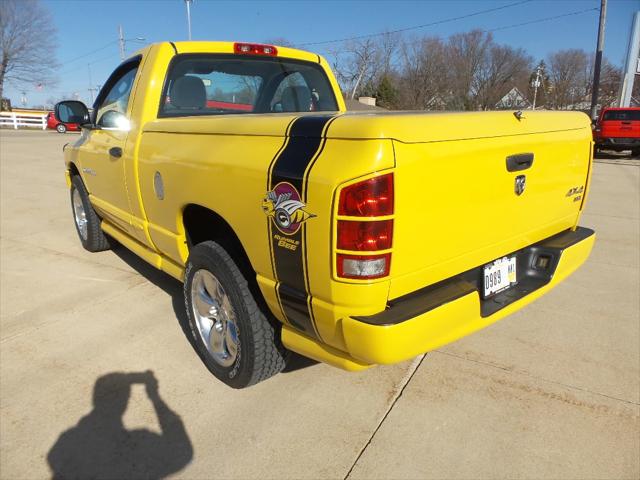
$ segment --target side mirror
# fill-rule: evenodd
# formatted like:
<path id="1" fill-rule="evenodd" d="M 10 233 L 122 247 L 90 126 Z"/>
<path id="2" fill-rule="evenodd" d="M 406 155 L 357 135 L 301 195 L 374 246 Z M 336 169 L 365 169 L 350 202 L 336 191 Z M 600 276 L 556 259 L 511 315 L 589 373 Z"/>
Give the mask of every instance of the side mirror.
<path id="1" fill-rule="evenodd" d="M 56 104 L 54 108 L 54 115 L 57 121 L 64 123 L 75 123 L 81 125 L 90 124 L 90 117 L 89 112 L 84 103 L 74 100 L 67 101 L 63 101 Z"/>

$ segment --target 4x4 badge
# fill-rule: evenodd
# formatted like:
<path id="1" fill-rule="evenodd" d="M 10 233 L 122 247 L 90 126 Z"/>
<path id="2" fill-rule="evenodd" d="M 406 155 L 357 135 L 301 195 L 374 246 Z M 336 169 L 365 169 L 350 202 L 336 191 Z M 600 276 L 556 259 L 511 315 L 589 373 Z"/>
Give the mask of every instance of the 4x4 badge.
<path id="1" fill-rule="evenodd" d="M 271 218 L 279 230 L 283 233 L 290 235 L 296 233 L 304 221 L 316 216 L 304 210 L 306 206 L 301 200 L 300 195 L 294 186 L 287 182 L 280 182 L 272 190 L 267 193 L 262 202 L 262 208 L 266 215 Z"/>

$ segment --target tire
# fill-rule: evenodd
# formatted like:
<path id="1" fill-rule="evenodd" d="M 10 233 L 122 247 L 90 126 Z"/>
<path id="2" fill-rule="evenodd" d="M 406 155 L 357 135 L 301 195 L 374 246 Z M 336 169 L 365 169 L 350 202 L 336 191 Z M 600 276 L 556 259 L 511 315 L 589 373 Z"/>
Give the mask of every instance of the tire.
<path id="1" fill-rule="evenodd" d="M 70 194 L 73 218 L 77 233 L 83 247 L 90 252 L 97 252 L 107 250 L 111 248 L 110 240 L 101 229 L 101 220 L 91 205 L 87 191 L 82 180 L 77 174 L 72 177 L 72 184 Z"/>
<path id="2" fill-rule="evenodd" d="M 238 266 L 224 248 L 212 241 L 206 241 L 192 248 L 187 262 L 184 285 L 184 297 L 191 341 L 202 361 L 215 377 L 233 388 L 240 389 L 259 383 L 282 371 L 286 364 L 287 351 L 282 345 L 277 321 L 259 307 L 259 303 L 252 293 L 248 282 Z"/>
<path id="3" fill-rule="evenodd" d="M 634 157 L 640 157 L 640 148 L 636 148 L 631 150 L 631 156 Z"/>
<path id="4" fill-rule="evenodd" d="M 57 132 L 61 134 L 62 134 L 66 133 L 67 129 L 66 125 L 59 123 L 56 127 Z"/>

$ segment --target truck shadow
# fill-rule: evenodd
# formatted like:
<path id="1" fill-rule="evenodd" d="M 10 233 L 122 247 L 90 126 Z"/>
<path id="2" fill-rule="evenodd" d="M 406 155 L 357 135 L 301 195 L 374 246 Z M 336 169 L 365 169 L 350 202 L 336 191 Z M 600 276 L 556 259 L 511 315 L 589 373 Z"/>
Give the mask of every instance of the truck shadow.
<path id="1" fill-rule="evenodd" d="M 121 245 L 117 245 L 112 251 L 125 263 L 145 278 L 168 294 L 171 298 L 173 311 L 184 334 L 197 355 L 198 354 L 190 331 L 184 302 L 183 287 L 182 283 L 178 281 L 169 275 L 155 268 Z M 316 365 L 318 362 L 291 351 L 286 366 L 282 372 L 288 373 Z"/>
<path id="2" fill-rule="evenodd" d="M 48 453 L 47 460 L 54 479 L 81 478 L 147 478 L 151 479 L 164 478 L 183 469 L 193 459 L 193 448 L 180 416 L 170 409 L 159 394 L 157 381 L 152 371 L 136 373 L 113 372 L 96 379 L 93 392 L 93 410 L 72 427 L 61 434 Z M 127 430 L 122 422 L 127 407 L 133 384 L 143 384 L 157 416 L 161 434 L 144 429 Z"/>

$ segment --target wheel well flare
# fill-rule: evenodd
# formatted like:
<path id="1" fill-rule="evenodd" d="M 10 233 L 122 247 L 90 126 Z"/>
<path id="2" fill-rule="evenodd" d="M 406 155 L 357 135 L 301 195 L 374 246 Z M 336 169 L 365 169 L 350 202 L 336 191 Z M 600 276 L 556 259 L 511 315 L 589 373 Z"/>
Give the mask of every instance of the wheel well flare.
<path id="1" fill-rule="evenodd" d="M 210 209 L 196 204 L 190 204 L 184 208 L 182 217 L 186 240 L 190 251 L 193 246 L 206 241 L 214 241 L 224 248 L 237 263 L 246 278 L 251 278 L 255 279 L 255 272 L 243 246 L 233 229 L 223 217 Z"/>

